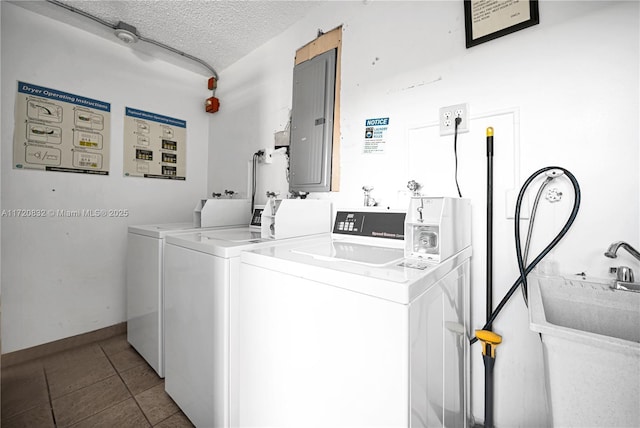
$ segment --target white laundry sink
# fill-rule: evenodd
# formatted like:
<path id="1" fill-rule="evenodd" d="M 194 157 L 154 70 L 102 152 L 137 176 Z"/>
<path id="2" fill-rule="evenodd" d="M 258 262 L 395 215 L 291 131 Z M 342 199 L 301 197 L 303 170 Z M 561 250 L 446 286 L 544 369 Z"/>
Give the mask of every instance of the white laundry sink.
<path id="1" fill-rule="evenodd" d="M 531 284 L 530 296 L 531 300 L 531 317 L 532 329 L 544 333 L 549 330 L 580 336 L 586 339 L 594 337 L 590 335 L 584 335 L 577 332 L 590 333 L 600 335 L 602 341 L 606 337 L 623 341 L 640 342 L 640 294 L 627 291 L 610 289 L 611 284 L 606 281 L 599 281 L 571 280 L 560 277 L 550 278 L 537 278 L 532 276 L 528 279 Z M 622 341 L 610 341 L 623 345 Z"/>
<path id="2" fill-rule="evenodd" d="M 532 275 L 528 278 L 529 286 L 529 302 L 530 328 L 540 333 L 543 344 L 546 380 L 550 398 L 550 404 L 554 426 L 570 427 L 593 426 L 640 426 L 640 409 L 637 404 L 640 391 L 640 293 L 611 289 L 611 281 L 601 280 L 573 280 L 560 277 L 537 277 Z"/>

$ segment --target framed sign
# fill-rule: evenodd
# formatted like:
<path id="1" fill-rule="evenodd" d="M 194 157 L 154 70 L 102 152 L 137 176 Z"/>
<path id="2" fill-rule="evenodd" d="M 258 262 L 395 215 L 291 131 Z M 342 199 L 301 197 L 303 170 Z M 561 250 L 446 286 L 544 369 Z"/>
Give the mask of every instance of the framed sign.
<path id="1" fill-rule="evenodd" d="M 464 0 L 466 44 L 467 48 L 480 44 L 534 25 L 539 23 L 538 0 Z"/>

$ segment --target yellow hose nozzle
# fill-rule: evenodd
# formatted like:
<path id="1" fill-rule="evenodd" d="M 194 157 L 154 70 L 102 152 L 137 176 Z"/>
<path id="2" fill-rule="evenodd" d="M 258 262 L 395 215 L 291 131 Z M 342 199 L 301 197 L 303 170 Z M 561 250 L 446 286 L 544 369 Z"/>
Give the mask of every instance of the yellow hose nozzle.
<path id="1" fill-rule="evenodd" d="M 494 133 L 494 131 L 492 127 L 487 127 L 486 132 L 486 136 L 489 137 L 493 137 Z"/>
<path id="2" fill-rule="evenodd" d="M 476 330 L 476 337 L 482 344 L 482 351 L 484 356 L 490 354 L 491 358 L 495 358 L 495 350 L 498 345 L 502 343 L 502 337 L 494 332 L 487 330 Z"/>

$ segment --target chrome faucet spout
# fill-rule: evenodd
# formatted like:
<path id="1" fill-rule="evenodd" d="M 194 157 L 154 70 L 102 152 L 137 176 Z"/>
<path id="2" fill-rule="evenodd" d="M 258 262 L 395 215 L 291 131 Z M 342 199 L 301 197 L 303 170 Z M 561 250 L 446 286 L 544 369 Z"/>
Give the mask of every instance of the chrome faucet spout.
<path id="1" fill-rule="evenodd" d="M 610 245 L 606 252 L 603 254 L 607 257 L 612 258 L 616 258 L 618 249 L 622 247 L 634 257 L 640 261 L 640 254 L 637 250 L 627 243 L 623 241 L 619 241 Z"/>

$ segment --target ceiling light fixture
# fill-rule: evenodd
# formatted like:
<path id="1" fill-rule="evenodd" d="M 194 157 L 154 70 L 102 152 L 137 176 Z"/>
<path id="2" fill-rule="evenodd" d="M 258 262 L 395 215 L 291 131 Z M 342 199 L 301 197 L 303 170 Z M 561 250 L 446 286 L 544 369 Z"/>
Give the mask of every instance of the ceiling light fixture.
<path id="1" fill-rule="evenodd" d="M 115 28 L 115 35 L 121 40 L 127 44 L 131 44 L 136 43 L 139 39 L 136 28 L 133 26 L 125 23 L 121 21 L 119 21 Z"/>

